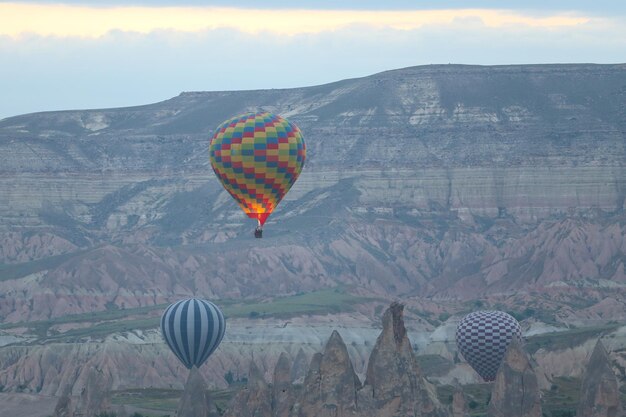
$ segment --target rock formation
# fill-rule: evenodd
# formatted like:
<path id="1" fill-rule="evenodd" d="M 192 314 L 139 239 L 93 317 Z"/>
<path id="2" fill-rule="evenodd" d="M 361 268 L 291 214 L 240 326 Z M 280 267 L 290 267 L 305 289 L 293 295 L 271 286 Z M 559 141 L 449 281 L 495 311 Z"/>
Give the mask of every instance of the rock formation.
<path id="1" fill-rule="evenodd" d="M 458 384 L 455 384 L 455 389 L 453 394 L 451 408 L 452 413 L 451 417 L 469 417 L 469 412 L 467 403 L 466 398 L 461 388 Z"/>
<path id="2" fill-rule="evenodd" d="M 224 415 L 224 417 L 273 417 L 271 406 L 272 401 L 270 388 L 254 361 L 251 361 L 247 386 L 238 392 L 232 401 L 228 411 Z"/>
<path id="3" fill-rule="evenodd" d="M 207 388 L 206 382 L 196 367 L 192 367 L 187 380 L 183 394 L 179 402 L 177 413 L 177 417 L 206 417 L 217 414 L 215 408 L 210 399 Z"/>
<path id="4" fill-rule="evenodd" d="M 103 370 L 95 366 L 90 366 L 80 377 L 84 378 L 83 387 L 78 396 L 72 395 L 72 385 L 66 385 L 62 394 L 56 404 L 53 417 L 72 417 L 76 415 L 83 417 L 93 417 L 99 414 L 112 411 L 110 394 L 112 382 L 110 375 L 104 373 Z"/>
<path id="5" fill-rule="evenodd" d="M 621 239 L 624 230 L 617 218 L 609 228 L 597 227 L 597 222 L 569 216 L 570 208 L 597 208 L 613 214 L 623 211 L 626 192 L 622 127 L 626 116 L 623 105 L 624 65 L 434 66 L 408 68 L 316 87 L 240 92 L 192 92 L 162 102 L 134 108 L 39 113 L 0 120 L 0 147 L 3 157 L 0 181 L 0 261 L 11 265 L 45 259 L 43 263 L 9 270 L 15 280 L 2 289 L 0 311 L 6 321 L 40 320 L 116 307 L 154 305 L 172 297 L 174 287 L 188 294 L 200 289 L 222 297 L 275 296 L 342 284 L 359 286 L 379 294 L 448 293 L 465 297 L 564 282 L 577 289 L 576 280 L 624 280 Z M 206 165 L 205 138 L 227 115 L 250 110 L 250 102 L 266 106 L 296 122 L 305 134 L 312 157 L 300 182 L 289 193 L 295 204 L 281 209 L 302 215 L 297 232 L 283 235 L 257 249 L 269 261 L 278 250 L 280 262 L 255 265 L 251 259 L 242 262 L 241 252 L 255 247 L 243 239 L 243 219 L 233 216 L 237 210 Z M 229 241 L 218 264 L 210 251 L 199 257 L 187 245 Z M 363 220 L 362 213 L 375 213 L 375 217 L 403 219 L 396 226 Z M 308 244 L 312 236 L 347 247 L 345 251 L 325 250 L 333 246 Z M 308 215 L 322 211 L 340 221 L 320 223 Z M 32 284 L 25 271 L 42 274 Z M 477 225 L 485 215 L 494 226 Z M 517 229 L 516 222 L 529 222 L 528 229 Z M 342 225 L 366 224 L 360 231 Z M 546 221 L 556 215 L 564 216 L 563 222 Z M 224 220 L 230 217 L 237 220 L 227 229 Z M 145 245 L 148 251 L 133 250 L 135 244 Z M 534 278 L 516 279 L 531 270 Z M 161 249 L 164 243 L 181 257 Z M 252 283 L 243 277 L 258 276 Z M 603 247 L 607 238 L 616 242 Z"/>
<path id="6" fill-rule="evenodd" d="M 514 338 L 508 348 L 495 380 L 488 409 L 488 417 L 542 417 L 540 392 L 537 377 L 532 367 L 530 360 L 519 339 Z"/>
<path id="7" fill-rule="evenodd" d="M 318 352 L 313 355 L 303 383 L 302 395 L 297 399 L 292 411 L 292 417 L 303 417 L 308 409 L 312 408 L 312 405 L 318 401 L 319 393 L 319 386 L 321 382 L 320 368 L 323 354 Z"/>
<path id="8" fill-rule="evenodd" d="M 279 357 L 278 361 L 275 368 L 272 387 L 272 401 L 271 406 L 274 417 L 289 417 L 290 413 L 295 401 L 292 383 L 291 382 L 291 369 L 287 355 L 283 352 Z"/>
<path id="9" fill-rule="evenodd" d="M 620 402 L 620 395 L 618 382 L 612 368 L 609 356 L 601 341 L 599 339 L 592 353 L 584 373 L 581 385 L 580 397 L 580 401 L 577 413 L 577 417 L 618 417 L 623 415 Z"/>
<path id="10" fill-rule="evenodd" d="M 72 399 L 70 395 L 71 387 L 67 386 L 64 393 L 60 396 L 57 402 L 54 410 L 53 417 L 73 417 L 73 404 Z"/>
<path id="11" fill-rule="evenodd" d="M 314 353 L 301 390 L 290 382 L 292 373 L 287 355 L 283 352 L 276 364 L 272 387 L 268 385 L 255 364 L 251 362 L 248 386 L 236 394 L 225 417 L 447 417 L 469 417 L 468 407 L 462 391 L 456 382 L 450 409 L 443 407 L 437 399 L 434 388 L 421 374 L 408 337 L 403 318 L 404 305 L 393 302 L 383 315 L 383 328 L 370 355 L 365 382 L 362 386 L 355 372 L 344 341 L 337 331 L 333 331 L 322 353 Z M 510 344 L 493 386 L 487 417 L 540 417 L 542 413 L 539 384 L 530 359 L 524 350 L 520 340 L 514 339 Z M 615 405 L 619 401 L 616 380 L 612 373 L 606 352 L 598 343 L 590 361 L 583 385 L 583 399 L 600 411 L 605 410 L 604 414 L 590 414 L 589 408 L 583 408 L 578 417 L 621 417 Z"/>
<path id="12" fill-rule="evenodd" d="M 86 384 L 79 397 L 77 409 L 85 417 L 91 417 L 111 410 L 111 390 L 112 380 L 111 375 L 106 374 L 100 369 L 96 367 L 92 367 L 88 372 Z"/>
<path id="13" fill-rule="evenodd" d="M 124 326 L 96 326 L 114 309 L 121 322 L 143 309 L 174 301 L 179 296 L 197 293 L 218 299 L 266 299 L 334 287 L 348 288 L 383 298 L 411 294 L 468 299 L 505 294 L 511 310 L 537 300 L 541 310 L 558 311 L 562 320 L 595 319 L 626 320 L 626 290 L 613 284 L 626 281 L 624 254 L 626 183 L 624 135 L 626 66 L 581 64 L 478 67 L 449 65 L 407 68 L 315 87 L 231 92 L 189 92 L 163 102 L 132 108 L 37 113 L 0 120 L 0 264 L 0 316 L 5 324 L 23 323 L 23 342 L 0 348 L 0 384 L 13 391 L 24 385 L 29 391 L 59 396 L 68 368 L 86 363 L 102 338 L 122 335 Z M 207 166 L 206 135 L 228 116 L 249 110 L 258 105 L 287 116 L 303 130 L 311 156 L 281 215 L 280 228 L 262 246 L 249 239 L 245 219 Z M 124 353 L 109 364 L 115 388 L 155 384 L 162 388 L 180 385 L 175 366 L 161 366 L 147 351 L 161 357 L 166 347 L 157 344 L 138 353 L 136 344 L 123 342 Z M 570 300 L 588 299 L 588 307 L 572 309 Z M 229 364 L 213 374 L 247 371 Z M 247 364 L 246 353 L 240 353 L 236 364 Z M 52 335 L 59 344 L 52 346 L 45 340 Z M 88 335 L 92 345 L 83 344 L 81 335 Z M 20 349 L 19 361 L 9 360 Z"/>
<path id="14" fill-rule="evenodd" d="M 333 331 L 322 353 L 314 353 L 299 396 L 294 394 L 294 388 L 290 381 L 290 369 L 286 354 L 282 354 L 276 366 L 270 401 L 268 385 L 262 379 L 253 364 L 247 389 L 240 391 L 235 397 L 226 416 L 245 417 L 256 411 L 255 416 L 271 415 L 275 417 L 346 417 L 350 416 L 371 417 L 447 417 L 448 413 L 437 399 L 433 388 L 421 375 L 409 341 L 403 319 L 403 305 L 394 302 L 383 316 L 383 329 L 370 356 L 366 384 L 362 386 L 355 372 L 345 344 L 338 331 Z"/>
<path id="15" fill-rule="evenodd" d="M 356 394 L 361 384 L 354 370 L 344 342 L 337 331 L 333 331 L 326 345 L 324 352 L 321 356 L 314 355 L 309 372 L 305 380 L 302 397 L 297 407 L 297 417 L 341 417 L 354 416 L 356 412 Z"/>
<path id="16" fill-rule="evenodd" d="M 403 313 L 404 305 L 397 303 L 392 303 L 383 316 L 383 329 L 369 358 L 364 389 L 359 398 L 359 403 L 371 403 L 380 414 L 386 416 L 416 416 L 425 417 L 446 416 L 446 412 L 437 399 L 433 386 L 422 377 L 404 326 Z"/>
<path id="17" fill-rule="evenodd" d="M 308 363 L 307 356 L 303 349 L 300 348 L 294 360 L 293 364 L 291 368 L 291 381 L 294 383 L 301 383 L 303 382 L 307 372 Z"/>

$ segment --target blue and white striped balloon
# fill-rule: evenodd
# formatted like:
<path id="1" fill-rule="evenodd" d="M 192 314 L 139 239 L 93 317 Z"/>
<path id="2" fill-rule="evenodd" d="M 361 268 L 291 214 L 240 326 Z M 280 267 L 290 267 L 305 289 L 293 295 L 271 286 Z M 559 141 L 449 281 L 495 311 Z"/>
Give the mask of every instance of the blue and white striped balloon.
<path id="1" fill-rule="evenodd" d="M 161 320 L 161 330 L 165 341 L 173 352 L 189 370 L 194 366 L 199 367 L 203 364 L 219 345 L 224 335 L 226 325 L 224 316 L 218 307 L 212 303 L 202 299 L 192 298 L 179 301 L 170 305 L 163 314 Z"/>

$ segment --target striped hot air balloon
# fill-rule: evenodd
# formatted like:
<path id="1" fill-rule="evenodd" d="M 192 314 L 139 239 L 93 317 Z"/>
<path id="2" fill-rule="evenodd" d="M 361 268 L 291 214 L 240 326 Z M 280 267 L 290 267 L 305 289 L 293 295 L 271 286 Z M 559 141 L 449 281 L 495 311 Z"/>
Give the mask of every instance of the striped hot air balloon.
<path id="1" fill-rule="evenodd" d="M 517 320 L 507 313 L 500 311 L 476 311 L 465 316 L 457 326 L 456 335 L 456 342 L 459 349 L 465 359 L 480 376 L 486 381 L 495 381 L 496 374 L 508 347 L 513 337 L 521 338 L 521 328 Z"/>
<path id="2" fill-rule="evenodd" d="M 296 125 L 281 117 L 268 112 L 258 112 L 239 115 L 223 122 L 216 130 L 210 142 L 209 155 L 212 168 L 224 187 L 237 202 L 243 211 L 250 217 L 258 220 L 258 230 L 260 231 L 267 218 L 296 181 L 302 170 L 306 156 L 306 146 L 301 132 Z"/>
<path id="3" fill-rule="evenodd" d="M 223 314 L 216 305 L 206 300 L 195 298 L 190 298 L 173 303 L 166 309 L 161 318 L 161 329 L 163 337 L 172 351 L 189 370 L 194 366 L 200 367 L 216 349 L 224 336 L 226 324 Z"/>

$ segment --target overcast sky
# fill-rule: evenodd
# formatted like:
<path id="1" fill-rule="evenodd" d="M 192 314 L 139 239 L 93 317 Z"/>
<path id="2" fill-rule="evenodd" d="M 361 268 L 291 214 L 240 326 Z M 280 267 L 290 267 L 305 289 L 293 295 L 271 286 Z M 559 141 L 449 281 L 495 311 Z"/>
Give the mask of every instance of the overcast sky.
<path id="1" fill-rule="evenodd" d="M 237 0 L 223 1 L 119 1 L 40 1 L 35 2 L 0 2 L 0 118 L 37 111 L 112 107 L 145 104 L 166 99 L 185 91 L 230 90 L 308 86 L 367 75 L 386 70 L 416 65 L 449 63 L 478 64 L 572 63 L 577 62 L 626 63 L 626 2 L 603 0 L 588 1 L 530 0 L 517 2 L 489 1 L 346 0 L 342 2 L 326 0 L 268 1 Z"/>

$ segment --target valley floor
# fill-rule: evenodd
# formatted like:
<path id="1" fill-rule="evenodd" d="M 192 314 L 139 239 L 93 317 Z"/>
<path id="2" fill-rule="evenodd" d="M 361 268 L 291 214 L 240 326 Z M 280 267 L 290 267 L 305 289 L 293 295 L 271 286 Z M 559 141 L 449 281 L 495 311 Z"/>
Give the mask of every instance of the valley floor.
<path id="1" fill-rule="evenodd" d="M 55 406 L 58 399 L 53 397 L 40 395 L 21 393 L 0 393 L 0 408 L 3 416 L 24 417 L 47 417 L 52 415 Z"/>

